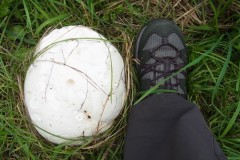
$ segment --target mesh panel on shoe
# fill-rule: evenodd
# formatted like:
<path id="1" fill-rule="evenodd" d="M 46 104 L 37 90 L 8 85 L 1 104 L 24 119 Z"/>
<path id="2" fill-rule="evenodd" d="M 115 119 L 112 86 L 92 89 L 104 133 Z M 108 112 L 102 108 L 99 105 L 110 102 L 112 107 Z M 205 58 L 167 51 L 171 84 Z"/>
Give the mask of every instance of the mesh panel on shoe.
<path id="1" fill-rule="evenodd" d="M 155 51 L 155 56 L 160 58 L 169 57 L 176 57 L 176 53 L 177 54 L 175 50 L 174 50 L 169 46 L 163 46 L 159 48 Z"/>
<path id="2" fill-rule="evenodd" d="M 169 76 L 173 73 L 180 69 L 184 65 L 184 61 L 181 59 L 180 52 L 182 50 L 185 48 L 179 36 L 175 33 L 173 33 L 167 37 L 162 37 L 154 33 L 150 36 L 143 49 L 143 51 L 149 51 L 151 55 L 151 57 L 145 64 L 147 65 L 141 69 L 142 79 L 145 80 L 151 80 L 153 84 L 151 85 L 155 85 L 161 80 Z M 162 88 L 177 90 L 179 94 L 184 94 L 184 89 L 180 87 L 179 80 L 181 79 L 185 79 L 185 75 L 182 72 L 178 74 L 167 81 L 165 83 Z"/>
<path id="3" fill-rule="evenodd" d="M 151 35 L 143 49 L 144 50 L 151 50 L 157 47 L 158 47 L 158 45 L 162 43 L 162 37 L 161 37 L 154 33 L 154 34 Z"/>
<path id="4" fill-rule="evenodd" d="M 172 34 L 168 36 L 168 39 L 169 43 L 170 43 L 174 46 L 179 50 L 185 49 L 184 48 L 184 46 L 181 40 L 177 34 L 176 33 L 172 33 Z"/>

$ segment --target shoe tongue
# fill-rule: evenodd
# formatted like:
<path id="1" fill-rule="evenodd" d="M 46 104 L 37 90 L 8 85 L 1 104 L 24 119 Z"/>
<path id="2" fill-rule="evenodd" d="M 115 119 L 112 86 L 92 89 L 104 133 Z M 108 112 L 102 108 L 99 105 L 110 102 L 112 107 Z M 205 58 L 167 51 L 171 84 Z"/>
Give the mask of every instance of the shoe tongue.
<path id="1" fill-rule="evenodd" d="M 171 76 L 167 73 L 169 73 L 176 68 L 174 66 L 170 61 L 171 60 L 166 59 L 164 62 L 156 66 L 156 70 L 158 70 L 161 72 L 156 72 L 156 77 L 160 77 L 164 74 L 166 74 L 163 78 L 159 78 L 156 82 L 157 83 L 163 79 L 169 77 L 167 76 Z M 173 83 L 177 81 L 173 78 L 175 77 L 173 77 L 171 78 L 164 83 L 163 86 L 167 86 L 169 87 L 163 89 L 170 89 L 170 85 L 172 84 L 176 84 L 175 83 Z"/>

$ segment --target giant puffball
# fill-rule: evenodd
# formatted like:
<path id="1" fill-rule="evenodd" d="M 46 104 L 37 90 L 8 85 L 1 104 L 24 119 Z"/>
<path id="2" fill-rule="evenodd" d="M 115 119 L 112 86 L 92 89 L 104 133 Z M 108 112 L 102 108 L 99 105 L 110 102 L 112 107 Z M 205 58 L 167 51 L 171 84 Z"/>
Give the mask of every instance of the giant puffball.
<path id="1" fill-rule="evenodd" d="M 125 95 L 125 85 L 124 64 L 121 56 L 116 48 L 100 34 L 88 27 L 82 26 L 68 26 L 60 29 L 56 29 L 52 31 L 40 41 L 36 48 L 35 55 L 35 59 L 28 69 L 24 85 L 25 104 L 31 120 L 39 134 L 48 140 L 56 144 L 65 143 L 73 140 L 74 142 L 69 144 L 80 144 L 83 142 L 78 138 L 88 136 L 94 136 L 107 130 L 111 125 L 114 120 L 119 114 L 123 106 Z"/>

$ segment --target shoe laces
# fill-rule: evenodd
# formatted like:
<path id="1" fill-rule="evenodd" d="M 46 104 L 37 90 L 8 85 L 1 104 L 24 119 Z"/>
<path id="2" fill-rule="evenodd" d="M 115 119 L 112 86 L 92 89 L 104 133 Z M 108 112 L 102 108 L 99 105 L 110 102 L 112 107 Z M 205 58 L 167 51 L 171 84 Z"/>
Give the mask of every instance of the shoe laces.
<path id="1" fill-rule="evenodd" d="M 142 75 L 144 75 L 150 72 L 153 72 L 155 78 L 151 79 L 152 86 L 156 85 L 158 83 L 159 79 L 168 77 L 172 74 L 176 72 L 185 65 L 181 63 L 177 63 L 177 59 L 180 58 L 180 52 L 175 46 L 171 44 L 166 41 L 164 41 L 164 43 L 158 46 L 151 50 L 150 51 L 150 57 L 155 60 L 155 62 L 151 64 L 144 63 L 142 67 L 143 69 Z M 176 51 L 176 55 L 174 56 L 169 56 L 159 57 L 155 54 L 158 49 L 165 46 L 166 46 L 170 47 Z M 161 87 L 167 89 L 171 89 L 179 85 L 180 85 L 180 81 L 177 76 L 176 74 L 173 78 L 175 79 L 175 83 L 172 83 L 171 79 L 167 80 Z M 161 70 L 156 67 L 160 65 L 163 65 L 163 69 Z M 171 69 L 171 66 L 173 66 L 173 69 Z"/>

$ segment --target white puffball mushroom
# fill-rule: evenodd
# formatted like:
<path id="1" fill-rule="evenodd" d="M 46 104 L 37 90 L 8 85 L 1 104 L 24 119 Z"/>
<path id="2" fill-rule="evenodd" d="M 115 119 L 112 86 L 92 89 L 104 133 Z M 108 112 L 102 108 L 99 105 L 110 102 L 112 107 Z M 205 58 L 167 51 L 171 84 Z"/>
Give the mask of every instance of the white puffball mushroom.
<path id="1" fill-rule="evenodd" d="M 114 120 L 119 114 L 123 106 L 126 92 L 125 87 L 125 83 L 124 64 L 121 56 L 116 48 L 100 34 L 88 27 L 82 26 L 68 26 L 60 29 L 56 29 L 52 31 L 40 41 L 35 52 L 36 58 L 28 69 L 24 85 L 25 104 L 31 120 L 39 134 L 48 140 L 56 144 L 65 143 L 75 140 L 71 145 L 82 144 L 80 137 L 97 135 L 108 129 Z"/>

